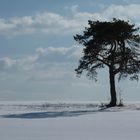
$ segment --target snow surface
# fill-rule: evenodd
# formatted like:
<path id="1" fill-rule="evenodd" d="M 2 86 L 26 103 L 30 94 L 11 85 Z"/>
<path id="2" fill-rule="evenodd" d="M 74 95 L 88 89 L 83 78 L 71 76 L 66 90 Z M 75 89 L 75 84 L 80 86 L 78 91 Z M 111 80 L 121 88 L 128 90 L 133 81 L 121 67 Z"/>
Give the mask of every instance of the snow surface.
<path id="1" fill-rule="evenodd" d="M 128 103 L 123 107 L 115 107 L 107 109 L 103 109 L 99 108 L 98 103 L 66 103 L 44 102 L 0 102 L 0 140 L 140 140 L 140 103 Z"/>

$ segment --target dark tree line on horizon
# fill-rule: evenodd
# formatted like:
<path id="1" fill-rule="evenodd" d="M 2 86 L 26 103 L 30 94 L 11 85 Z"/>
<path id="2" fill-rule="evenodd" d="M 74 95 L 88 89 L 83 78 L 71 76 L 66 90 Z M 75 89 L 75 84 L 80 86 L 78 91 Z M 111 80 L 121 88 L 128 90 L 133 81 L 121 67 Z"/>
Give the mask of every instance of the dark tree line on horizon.
<path id="1" fill-rule="evenodd" d="M 140 71 L 140 53 L 139 51 L 140 47 L 139 43 L 140 41 L 140 37 L 138 33 L 139 28 L 136 28 L 134 24 L 130 24 L 130 22 L 114 18 L 112 21 L 93 21 L 89 20 L 88 23 L 89 27 L 86 27 L 82 35 L 76 34 L 74 37 L 75 40 L 84 46 L 83 51 L 83 57 L 80 59 L 78 68 L 76 69 L 75 70 L 78 75 L 81 75 L 85 70 L 86 72 L 88 77 L 91 79 L 97 80 L 97 73 L 98 75 L 97 69 L 103 68 L 107 67 L 109 72 L 109 79 L 111 100 L 109 104 L 105 105 L 108 107 L 116 106 L 117 104 L 117 100 L 115 82 L 115 78 L 117 74 L 118 80 L 121 80 L 122 78 L 126 78 L 129 76 L 131 81 L 132 80 L 138 80 L 138 78 Z"/>

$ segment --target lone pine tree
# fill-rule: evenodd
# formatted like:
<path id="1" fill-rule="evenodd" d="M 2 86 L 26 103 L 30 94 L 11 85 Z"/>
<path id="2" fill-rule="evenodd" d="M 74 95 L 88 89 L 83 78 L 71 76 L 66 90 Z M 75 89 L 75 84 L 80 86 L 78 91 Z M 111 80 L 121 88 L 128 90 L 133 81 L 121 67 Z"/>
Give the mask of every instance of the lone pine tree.
<path id="1" fill-rule="evenodd" d="M 129 21 L 126 21 L 114 18 L 112 21 L 92 21 L 90 20 L 88 21 L 89 27 L 86 27 L 85 30 L 82 35 L 76 34 L 74 37 L 74 39 L 84 46 L 83 51 L 84 55 L 80 59 L 78 68 L 76 69 L 75 70 L 78 75 L 81 75 L 84 70 L 85 72 L 86 70 L 88 78 L 97 80 L 97 69 L 99 68 L 103 68 L 108 67 L 109 72 L 110 86 L 110 90 L 111 100 L 107 107 L 116 106 L 117 102 L 115 83 L 115 76 L 118 75 L 118 80 L 120 80 L 129 76 L 130 80 L 138 80 L 138 75 L 140 71 L 140 63 L 139 44 L 140 38 L 138 32 L 139 28 L 136 28 L 134 24 L 130 24 Z"/>

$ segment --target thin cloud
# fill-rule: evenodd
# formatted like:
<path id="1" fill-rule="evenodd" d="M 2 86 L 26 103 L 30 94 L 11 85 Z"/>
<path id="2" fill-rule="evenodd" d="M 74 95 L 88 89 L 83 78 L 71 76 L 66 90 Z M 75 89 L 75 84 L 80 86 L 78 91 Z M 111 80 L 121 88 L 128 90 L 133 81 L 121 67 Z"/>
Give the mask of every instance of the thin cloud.
<path id="1" fill-rule="evenodd" d="M 0 71 L 7 72 L 9 73 L 10 71 L 15 73 L 18 72 L 27 72 L 32 73 L 32 71 L 36 72 L 37 71 L 48 71 L 46 70 L 55 68 L 57 72 L 59 68 L 71 67 L 72 66 L 77 62 L 79 57 L 82 53 L 82 49 L 80 46 L 79 48 L 74 46 L 70 47 L 57 47 L 59 48 L 51 47 L 45 48 L 41 47 L 37 48 L 35 52 L 33 54 L 27 55 L 23 57 L 15 58 L 5 57 L 0 59 Z"/>
<path id="2" fill-rule="evenodd" d="M 73 46 L 71 47 L 57 47 L 59 48 L 51 47 L 45 48 L 41 47 L 35 50 L 32 54 L 16 58 L 5 57 L 0 59 L 0 74 L 5 75 L 6 75 L 6 77 L 14 78 L 16 76 L 20 81 L 35 82 L 41 82 L 53 85 L 54 84 L 69 84 L 73 83 L 76 78 L 76 74 L 75 74 L 74 70 L 78 61 L 80 54 L 82 54 L 82 48 Z"/>

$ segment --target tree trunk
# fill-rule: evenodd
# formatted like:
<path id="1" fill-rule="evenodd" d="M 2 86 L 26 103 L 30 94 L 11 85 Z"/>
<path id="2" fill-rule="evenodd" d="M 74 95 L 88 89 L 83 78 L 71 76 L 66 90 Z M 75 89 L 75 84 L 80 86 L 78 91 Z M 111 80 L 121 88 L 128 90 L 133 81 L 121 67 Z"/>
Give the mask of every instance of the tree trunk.
<path id="1" fill-rule="evenodd" d="M 115 75 L 112 69 L 110 68 L 109 67 L 109 71 L 110 85 L 110 90 L 111 100 L 109 104 L 107 106 L 109 107 L 116 106 L 117 99 L 116 96 L 115 81 Z"/>

